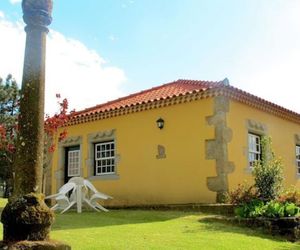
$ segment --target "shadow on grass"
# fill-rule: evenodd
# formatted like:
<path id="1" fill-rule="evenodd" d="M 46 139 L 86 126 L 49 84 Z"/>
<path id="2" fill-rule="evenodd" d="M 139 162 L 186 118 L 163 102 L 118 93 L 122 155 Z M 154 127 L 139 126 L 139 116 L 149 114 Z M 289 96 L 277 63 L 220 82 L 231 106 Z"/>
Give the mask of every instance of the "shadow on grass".
<path id="1" fill-rule="evenodd" d="M 70 229 L 85 228 L 102 227 L 120 225 L 133 224 L 146 223 L 161 222 L 174 219 L 185 216 L 191 213 L 186 212 L 175 211 L 140 210 L 112 210 L 108 212 L 101 212 L 85 211 L 78 215 L 75 211 L 68 212 L 64 214 L 56 214 L 56 220 L 51 230 L 61 230 Z"/>
<path id="2" fill-rule="evenodd" d="M 250 228 L 246 226 L 241 225 L 237 225 L 229 221 L 225 218 L 221 216 L 207 216 L 209 217 L 204 217 L 198 220 L 202 225 L 201 231 L 203 228 L 208 231 L 220 231 L 226 233 L 230 233 L 241 234 L 249 236 L 258 237 L 263 239 L 267 239 L 278 242 L 286 242 L 287 240 L 286 238 L 279 236 L 275 236 L 268 234 L 261 228 Z M 275 249 L 277 250 L 299 250 L 300 248 L 300 242 L 295 242 L 293 247 L 281 247 Z"/>

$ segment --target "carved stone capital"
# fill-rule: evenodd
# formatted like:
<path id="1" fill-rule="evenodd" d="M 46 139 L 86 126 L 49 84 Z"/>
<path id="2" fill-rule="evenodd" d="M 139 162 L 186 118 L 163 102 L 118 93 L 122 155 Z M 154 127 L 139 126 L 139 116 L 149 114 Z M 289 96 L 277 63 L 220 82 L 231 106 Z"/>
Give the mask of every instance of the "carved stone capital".
<path id="1" fill-rule="evenodd" d="M 53 1 L 51 0 L 23 0 L 22 3 L 23 15 L 23 19 L 27 26 L 25 29 L 27 31 L 34 28 L 39 27 L 48 31 L 47 26 L 51 24 L 52 20 L 52 15 L 51 17 L 53 6 Z"/>

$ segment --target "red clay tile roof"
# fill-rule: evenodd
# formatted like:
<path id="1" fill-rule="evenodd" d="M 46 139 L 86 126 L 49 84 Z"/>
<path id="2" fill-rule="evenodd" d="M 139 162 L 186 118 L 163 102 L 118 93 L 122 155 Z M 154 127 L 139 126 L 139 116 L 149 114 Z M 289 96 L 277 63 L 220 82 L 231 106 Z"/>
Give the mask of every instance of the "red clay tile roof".
<path id="1" fill-rule="evenodd" d="M 169 98 L 194 92 L 204 91 L 212 88 L 219 87 L 223 85 L 223 81 L 217 82 L 206 81 L 188 80 L 183 80 L 179 80 L 165 84 L 133 94 L 102 104 L 80 111 L 76 112 L 73 116 L 81 115 L 88 115 L 94 113 L 104 112 L 110 110 L 118 109 L 123 107 L 127 107 L 135 105 L 140 104 L 156 101 L 163 99 Z"/>
<path id="2" fill-rule="evenodd" d="M 300 114 L 291 111 L 253 95 L 234 87 L 230 86 L 227 79 L 218 82 L 191 80 L 185 80 L 179 79 L 179 80 L 133 94 L 102 104 L 80 111 L 74 113 L 71 118 L 69 125 L 92 121 L 118 115 L 130 113 L 148 109 L 148 108 L 137 109 L 132 111 L 125 111 L 123 109 L 154 104 L 160 102 L 166 103 L 167 100 L 172 100 L 175 98 L 185 97 L 195 95 L 190 99 L 193 100 L 221 95 L 224 95 L 230 98 L 267 112 L 295 122 L 300 123 Z M 185 102 L 186 101 L 181 101 L 178 103 Z"/>

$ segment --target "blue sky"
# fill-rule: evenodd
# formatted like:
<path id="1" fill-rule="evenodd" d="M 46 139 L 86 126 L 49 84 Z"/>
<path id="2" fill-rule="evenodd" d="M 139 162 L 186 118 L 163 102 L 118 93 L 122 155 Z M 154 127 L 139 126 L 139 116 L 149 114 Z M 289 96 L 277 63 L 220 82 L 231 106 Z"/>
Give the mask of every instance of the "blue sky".
<path id="1" fill-rule="evenodd" d="M 72 108 L 80 109 L 86 107 L 181 78 L 218 81 L 227 77 L 232 85 L 242 89 L 300 113 L 299 91 L 300 39 L 300 1 L 295 0 L 146 0 L 54 0 L 53 21 L 48 39 L 47 62 L 47 110 L 53 111 L 52 98 L 56 92 L 68 97 Z M 12 58 L 4 65 L 0 65 L 0 76 L 11 73 L 20 81 L 22 66 L 22 51 L 24 40 L 20 0 L 0 0 L 0 30 L 1 44 L 0 53 Z M 10 42 L 3 43 L 3 37 L 9 37 Z"/>

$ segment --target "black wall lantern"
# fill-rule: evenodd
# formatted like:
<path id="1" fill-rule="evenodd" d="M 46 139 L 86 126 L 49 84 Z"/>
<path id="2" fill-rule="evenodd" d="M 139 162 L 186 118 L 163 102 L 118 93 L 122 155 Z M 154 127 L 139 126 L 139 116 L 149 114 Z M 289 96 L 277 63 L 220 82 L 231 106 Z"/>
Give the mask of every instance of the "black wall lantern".
<path id="1" fill-rule="evenodd" d="M 157 127 L 160 129 L 163 129 L 164 125 L 164 120 L 161 118 L 160 118 L 155 122 L 157 123 Z"/>

